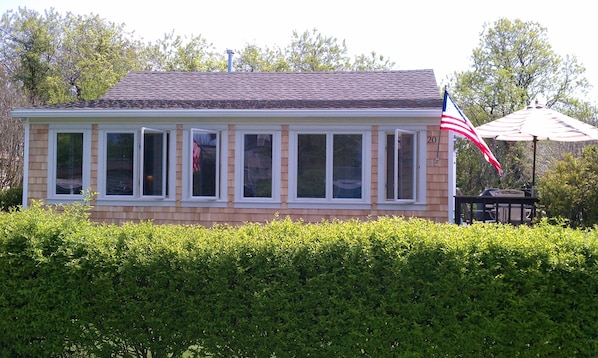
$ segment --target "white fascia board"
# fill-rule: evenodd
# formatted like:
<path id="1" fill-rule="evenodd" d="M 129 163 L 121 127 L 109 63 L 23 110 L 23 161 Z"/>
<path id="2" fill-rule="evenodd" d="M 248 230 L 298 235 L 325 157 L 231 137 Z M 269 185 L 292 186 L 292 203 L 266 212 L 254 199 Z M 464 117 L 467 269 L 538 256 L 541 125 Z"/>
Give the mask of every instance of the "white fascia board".
<path id="1" fill-rule="evenodd" d="M 441 108 L 433 110 L 414 110 L 376 109 L 352 110 L 348 109 L 336 110 L 250 110 L 223 110 L 215 109 L 211 110 L 189 109 L 162 109 L 140 110 L 115 110 L 69 109 L 52 110 L 46 109 L 16 109 L 11 112 L 11 116 L 15 118 L 154 118 L 190 118 L 207 117 L 230 118 L 329 118 L 335 117 L 348 118 L 358 118 L 362 117 L 375 118 L 394 118 L 399 117 L 420 118 L 441 117 Z"/>

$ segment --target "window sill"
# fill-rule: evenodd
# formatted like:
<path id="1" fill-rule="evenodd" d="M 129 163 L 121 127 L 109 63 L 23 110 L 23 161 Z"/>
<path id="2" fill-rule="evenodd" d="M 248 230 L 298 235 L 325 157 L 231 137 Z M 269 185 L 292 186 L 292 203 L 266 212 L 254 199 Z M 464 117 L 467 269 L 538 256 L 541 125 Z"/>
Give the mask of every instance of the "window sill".
<path id="1" fill-rule="evenodd" d="M 185 199 L 181 201 L 181 206 L 184 207 L 208 207 L 223 208 L 228 206 L 228 202 L 226 201 L 215 199 Z"/>
<path id="2" fill-rule="evenodd" d="M 171 206 L 177 205 L 174 199 L 164 199 L 142 198 L 113 198 L 115 199 L 103 197 L 96 200 L 94 205 L 101 206 L 162 206 L 166 207 Z"/>
<path id="3" fill-rule="evenodd" d="M 47 198 L 46 200 L 46 204 L 53 205 L 59 205 L 64 204 L 62 205 L 72 204 L 83 203 L 85 198 L 81 195 L 73 196 L 75 195 L 66 195 L 63 197 L 55 197 Z"/>
<path id="4" fill-rule="evenodd" d="M 372 207 L 370 203 L 366 203 L 362 201 L 357 202 L 355 201 L 345 201 L 339 200 L 337 201 L 328 201 L 316 202 L 312 201 L 308 202 L 291 202 L 288 204 L 288 208 L 293 209 L 327 209 L 350 210 L 371 210 Z"/>
<path id="5" fill-rule="evenodd" d="M 234 208 L 259 208 L 280 209 L 281 207 L 280 201 L 267 200 L 253 200 L 247 199 L 240 201 L 234 201 Z"/>
<path id="6" fill-rule="evenodd" d="M 391 202 L 393 203 L 386 202 L 382 202 L 377 204 L 377 208 L 380 210 L 404 210 L 423 211 L 427 210 L 427 206 L 425 203 L 405 202 Z"/>

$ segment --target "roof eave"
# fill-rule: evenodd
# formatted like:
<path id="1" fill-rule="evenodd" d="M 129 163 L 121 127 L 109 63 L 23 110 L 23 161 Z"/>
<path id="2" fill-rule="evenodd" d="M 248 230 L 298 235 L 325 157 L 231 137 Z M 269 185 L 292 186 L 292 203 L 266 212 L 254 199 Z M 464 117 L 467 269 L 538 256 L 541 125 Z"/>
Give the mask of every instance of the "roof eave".
<path id="1" fill-rule="evenodd" d="M 141 117 L 150 118 L 166 117 L 175 118 L 201 118 L 210 117 L 233 118 L 331 118 L 343 117 L 347 118 L 370 117 L 378 118 L 401 117 L 419 118 L 440 116 L 441 108 L 436 109 L 318 109 L 274 109 L 270 110 L 256 109 L 238 109 L 234 110 L 208 109 L 138 109 L 134 110 L 88 109 L 16 109 L 11 112 L 12 118 L 131 118 L 137 118 Z"/>

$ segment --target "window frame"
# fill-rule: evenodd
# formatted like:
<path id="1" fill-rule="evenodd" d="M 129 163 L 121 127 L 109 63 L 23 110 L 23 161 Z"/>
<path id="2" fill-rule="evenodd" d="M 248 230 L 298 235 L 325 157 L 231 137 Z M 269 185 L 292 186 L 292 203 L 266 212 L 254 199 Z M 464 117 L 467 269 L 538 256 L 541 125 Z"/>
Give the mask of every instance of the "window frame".
<path id="1" fill-rule="evenodd" d="M 380 126 L 378 133 L 378 205 L 380 209 L 387 210 L 425 210 L 426 196 L 427 181 L 426 172 L 426 160 L 427 150 L 426 142 L 427 128 L 419 126 Z M 407 199 L 399 199 L 395 194 L 393 199 L 387 199 L 387 193 L 386 182 L 387 170 L 386 166 L 387 160 L 386 153 L 387 155 L 387 135 L 392 133 L 395 137 L 400 133 L 414 134 L 413 169 L 412 178 L 414 187 L 412 188 L 413 198 Z M 396 155 L 394 161 L 396 165 L 398 159 Z M 398 190 L 398 186 L 395 185 L 394 190 Z M 392 175 L 395 180 L 397 180 L 396 176 Z M 397 170 L 396 166 L 393 170 Z"/>
<path id="2" fill-rule="evenodd" d="M 272 126 L 239 126 L 236 128 L 235 143 L 235 153 L 238 153 L 235 157 L 235 204 L 239 207 L 243 207 L 243 204 L 248 204 L 251 208 L 257 205 L 269 207 L 279 207 L 281 202 L 281 131 L 280 127 Z M 272 178 L 272 192 L 270 197 L 245 197 L 244 189 L 245 181 L 245 140 L 247 135 L 272 135 Z"/>
<path id="3" fill-rule="evenodd" d="M 167 195 L 168 191 L 167 185 L 169 180 L 168 173 L 168 132 L 164 130 L 145 127 L 141 127 L 139 146 L 140 146 L 139 155 L 140 160 L 139 166 L 140 170 L 139 181 L 139 195 L 144 198 L 161 199 L 165 199 Z M 152 195 L 144 194 L 145 190 L 145 183 L 144 178 L 145 174 L 145 148 L 146 144 L 145 137 L 145 133 L 162 134 L 162 144 L 163 148 L 161 157 L 162 165 L 161 175 L 162 175 L 161 195 Z"/>
<path id="4" fill-rule="evenodd" d="M 98 127 L 98 169 L 97 173 L 98 197 L 98 204 L 103 205 L 170 205 L 174 203 L 176 187 L 176 128 L 170 125 L 154 125 L 150 127 L 131 125 L 111 125 Z M 107 137 L 109 133 L 130 133 L 134 135 L 133 146 L 133 195 L 107 195 L 105 191 L 106 187 L 107 163 Z M 163 147 L 162 159 L 164 164 L 162 170 L 163 179 L 162 190 L 162 195 L 143 195 L 144 145 L 144 136 L 147 132 L 163 134 Z"/>
<path id="5" fill-rule="evenodd" d="M 289 129 L 288 199 L 290 208 L 320 208 L 324 207 L 333 209 L 338 208 L 345 209 L 349 206 L 356 209 L 366 209 L 370 207 L 371 185 L 371 165 L 368 165 L 372 154 L 371 147 L 371 127 L 359 126 L 353 126 L 346 128 L 335 126 L 323 126 L 313 127 L 297 126 Z M 297 192 L 298 154 L 298 146 L 299 136 L 305 134 L 319 134 L 326 135 L 326 193 L 324 198 L 302 198 L 298 197 Z M 361 165 L 361 171 L 362 181 L 360 198 L 334 198 L 333 181 L 333 170 L 334 166 L 333 159 L 334 140 L 333 139 L 335 135 L 361 135 L 362 142 Z"/>
<path id="6" fill-rule="evenodd" d="M 53 204 L 73 202 L 82 202 L 84 198 L 84 193 L 70 194 L 60 194 L 56 193 L 57 157 L 58 143 L 57 145 L 58 134 L 65 133 L 83 133 L 82 174 L 82 191 L 88 190 L 91 185 L 91 125 L 50 125 L 48 131 L 48 154 L 47 179 L 47 199 L 49 204 Z"/>
<path id="7" fill-rule="evenodd" d="M 228 188 L 227 184 L 228 180 L 228 130 L 227 126 L 210 124 L 188 124 L 183 126 L 182 157 L 182 200 L 181 202 L 183 206 L 215 207 L 226 207 L 228 198 Z M 218 134 L 217 176 L 216 183 L 216 196 L 193 196 L 193 172 L 192 170 L 193 158 L 192 148 L 193 134 L 196 131 L 214 133 Z"/>

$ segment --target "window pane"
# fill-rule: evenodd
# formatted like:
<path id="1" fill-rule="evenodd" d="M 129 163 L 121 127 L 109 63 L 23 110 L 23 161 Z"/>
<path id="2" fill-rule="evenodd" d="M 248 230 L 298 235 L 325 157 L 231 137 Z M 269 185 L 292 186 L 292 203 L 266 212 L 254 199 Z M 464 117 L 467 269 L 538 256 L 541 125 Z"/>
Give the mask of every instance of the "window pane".
<path id="1" fill-rule="evenodd" d="M 303 134 L 298 136 L 298 149 L 297 178 L 297 197 L 302 198 L 325 198 L 326 192 L 326 135 L 322 134 Z"/>
<path id="2" fill-rule="evenodd" d="M 193 196 L 208 196 L 212 197 L 216 196 L 217 179 L 218 169 L 218 134 L 205 132 L 194 131 L 192 138 L 192 173 L 193 178 L 192 183 L 192 187 Z"/>
<path id="3" fill-rule="evenodd" d="M 272 198 L 272 193 L 272 134 L 248 134 L 244 136 L 244 197 L 249 197 Z"/>
<path id="4" fill-rule="evenodd" d="M 399 157 L 398 163 L 399 167 L 399 195 L 398 199 L 414 199 L 414 180 L 413 182 L 415 168 L 414 157 L 414 135 L 410 134 L 401 134 L 398 139 Z"/>
<path id="5" fill-rule="evenodd" d="M 108 133 L 107 138 L 106 180 L 106 195 L 133 195 L 134 169 L 134 133 Z"/>
<path id="6" fill-rule="evenodd" d="M 354 134 L 356 135 L 334 135 L 333 140 L 333 198 L 362 198 L 362 135 Z"/>
<path id="7" fill-rule="evenodd" d="M 56 165 L 56 194 L 81 194 L 82 187 L 83 155 L 83 133 L 57 133 Z"/>
<path id="8" fill-rule="evenodd" d="M 143 147 L 144 151 L 143 156 L 143 195 L 152 196 L 160 196 L 164 195 L 163 191 L 164 175 L 164 152 L 165 146 L 163 133 L 153 133 L 145 132 L 143 140 L 144 140 Z"/>
<path id="9" fill-rule="evenodd" d="M 387 169 L 386 175 L 387 189 L 387 199 L 395 200 L 396 199 L 414 199 L 414 180 L 413 176 L 415 168 L 414 157 L 414 135 L 406 133 L 399 133 L 395 139 L 395 134 L 387 134 L 387 141 L 386 165 Z M 397 186 L 395 198 L 395 182 Z M 396 165 L 395 162 L 395 155 L 396 157 Z"/>

